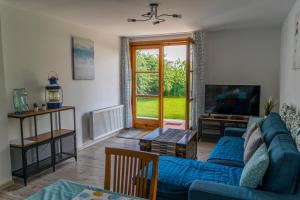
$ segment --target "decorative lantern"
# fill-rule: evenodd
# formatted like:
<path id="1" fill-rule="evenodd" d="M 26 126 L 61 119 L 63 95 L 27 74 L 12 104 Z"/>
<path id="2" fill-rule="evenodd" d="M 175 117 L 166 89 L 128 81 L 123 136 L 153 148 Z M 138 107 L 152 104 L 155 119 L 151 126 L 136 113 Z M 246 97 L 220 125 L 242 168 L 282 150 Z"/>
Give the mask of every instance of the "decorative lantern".
<path id="1" fill-rule="evenodd" d="M 58 74 L 55 72 L 51 71 L 48 75 L 49 84 L 50 85 L 46 86 L 45 94 L 45 98 L 47 103 L 47 107 L 50 109 L 52 109 L 61 108 L 63 103 L 63 94 L 62 85 L 61 87 L 58 83 Z"/>

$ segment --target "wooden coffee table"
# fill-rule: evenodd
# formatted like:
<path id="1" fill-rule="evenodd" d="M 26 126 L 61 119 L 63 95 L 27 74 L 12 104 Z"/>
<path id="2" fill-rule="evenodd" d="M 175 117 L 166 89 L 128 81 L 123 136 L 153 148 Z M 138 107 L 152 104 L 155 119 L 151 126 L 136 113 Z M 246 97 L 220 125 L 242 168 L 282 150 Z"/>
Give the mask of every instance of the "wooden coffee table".
<path id="1" fill-rule="evenodd" d="M 165 128 L 158 128 L 146 135 L 141 139 L 140 140 L 140 150 L 143 151 L 147 151 L 151 152 L 152 148 L 152 142 L 159 136 L 163 134 L 174 134 L 179 133 L 183 136 L 175 143 L 176 149 L 176 157 L 179 157 L 193 159 L 197 159 L 197 136 L 196 131 L 186 130 L 171 129 Z"/>

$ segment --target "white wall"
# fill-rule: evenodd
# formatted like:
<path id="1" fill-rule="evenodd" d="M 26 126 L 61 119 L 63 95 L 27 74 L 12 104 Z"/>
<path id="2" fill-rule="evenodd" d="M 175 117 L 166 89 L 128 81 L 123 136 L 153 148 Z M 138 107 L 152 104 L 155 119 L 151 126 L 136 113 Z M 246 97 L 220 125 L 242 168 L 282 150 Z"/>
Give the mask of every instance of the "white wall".
<path id="1" fill-rule="evenodd" d="M 281 50 L 281 56 L 280 79 L 280 103 L 287 103 L 292 104 L 300 108 L 300 92 L 299 88 L 300 84 L 300 70 L 293 70 L 293 59 L 294 39 L 295 25 L 296 19 L 296 15 L 300 10 L 300 1 L 298 0 L 295 4 L 291 10 L 284 23 L 282 27 Z"/>
<path id="2" fill-rule="evenodd" d="M 0 164 L 0 186 L 10 181 L 11 180 L 10 163 L 9 145 L 8 143 L 7 122 L 7 116 L 6 114 L 8 110 L 7 108 L 8 106 L 5 90 L 5 82 L 3 62 L 2 46 L 1 31 L 1 26 L 0 28 Z"/>
<path id="3" fill-rule="evenodd" d="M 206 84 L 248 84 L 261 85 L 261 115 L 263 112 L 263 103 L 270 95 L 279 100 L 279 78 L 280 56 L 280 28 L 266 28 L 264 29 L 246 29 L 225 31 L 209 32 L 207 34 L 207 66 L 205 69 Z"/>
<path id="4" fill-rule="evenodd" d="M 77 142 L 79 147 L 88 140 L 88 132 L 87 113 L 92 110 L 98 109 L 109 106 L 120 104 L 120 90 L 119 47 L 119 38 L 86 28 L 29 12 L 1 5 L 0 10 L 2 21 L 2 29 L 4 60 L 4 64 L 6 83 L 6 96 L 11 99 L 12 89 L 25 87 L 29 92 L 29 100 L 31 105 L 35 102 L 42 102 L 44 99 L 44 87 L 48 84 L 47 77 L 49 71 L 53 70 L 59 73 L 59 82 L 63 85 L 64 93 L 64 105 L 73 105 L 76 107 L 77 129 Z M 76 81 L 72 80 L 72 67 L 71 36 L 77 36 L 92 39 L 95 45 L 95 80 L 91 81 Z M 19 137 L 19 125 L 17 120 L 9 119 L 9 138 L 12 139 Z M 49 117 L 40 117 L 38 120 L 38 128 L 40 132 L 49 131 Z M 71 112 L 63 116 L 64 119 L 62 123 L 66 124 L 66 128 L 72 127 L 72 123 Z M 32 133 L 32 123 L 26 122 L 27 135 Z"/>

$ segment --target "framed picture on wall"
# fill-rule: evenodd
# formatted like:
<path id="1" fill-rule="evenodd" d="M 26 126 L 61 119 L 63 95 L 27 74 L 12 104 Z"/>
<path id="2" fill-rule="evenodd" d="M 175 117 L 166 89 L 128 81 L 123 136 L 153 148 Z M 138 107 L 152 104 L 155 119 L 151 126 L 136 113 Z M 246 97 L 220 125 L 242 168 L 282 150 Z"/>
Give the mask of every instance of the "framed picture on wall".
<path id="1" fill-rule="evenodd" d="M 94 43 L 92 40 L 78 37 L 72 37 L 72 43 L 73 63 L 73 80 L 94 80 L 95 78 L 94 56 Z"/>
<path id="2" fill-rule="evenodd" d="M 296 15 L 295 23 L 294 38 L 294 43 L 293 60 L 293 69 L 300 69 L 300 31 L 300 10 Z"/>

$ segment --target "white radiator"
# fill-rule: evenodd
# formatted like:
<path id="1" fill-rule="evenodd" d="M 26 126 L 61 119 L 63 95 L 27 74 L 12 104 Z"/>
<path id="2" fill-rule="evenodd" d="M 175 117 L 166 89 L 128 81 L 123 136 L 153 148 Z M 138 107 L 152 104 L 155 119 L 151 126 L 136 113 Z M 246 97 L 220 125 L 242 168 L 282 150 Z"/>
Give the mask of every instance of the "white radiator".
<path id="1" fill-rule="evenodd" d="M 90 124 L 90 135 L 91 139 L 95 140 L 106 136 L 110 134 L 120 130 L 124 128 L 124 124 L 123 105 L 117 105 L 119 106 L 115 106 L 93 111 L 90 114 L 90 120 L 89 118 Z"/>

